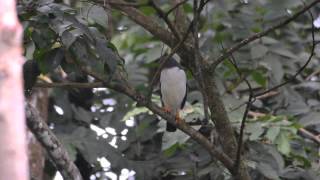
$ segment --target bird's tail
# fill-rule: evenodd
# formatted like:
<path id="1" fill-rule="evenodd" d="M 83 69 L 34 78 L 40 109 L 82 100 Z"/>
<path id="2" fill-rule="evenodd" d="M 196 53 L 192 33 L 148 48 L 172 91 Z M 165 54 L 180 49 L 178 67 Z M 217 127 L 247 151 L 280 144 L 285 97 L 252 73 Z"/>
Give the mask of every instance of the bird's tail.
<path id="1" fill-rule="evenodd" d="M 166 126 L 166 130 L 169 132 L 175 132 L 177 128 L 175 128 L 177 127 L 169 122 L 167 122 Z"/>

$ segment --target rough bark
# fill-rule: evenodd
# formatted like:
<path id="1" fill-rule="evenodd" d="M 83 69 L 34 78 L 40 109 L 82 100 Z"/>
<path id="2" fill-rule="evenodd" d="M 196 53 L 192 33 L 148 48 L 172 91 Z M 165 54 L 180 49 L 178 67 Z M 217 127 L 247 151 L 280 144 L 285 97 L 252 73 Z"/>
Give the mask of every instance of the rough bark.
<path id="1" fill-rule="evenodd" d="M 70 158 L 67 152 L 63 147 L 62 145 L 56 137 L 51 131 L 47 125 L 42 119 L 37 110 L 29 104 L 27 104 L 26 109 L 27 124 L 30 130 L 33 132 L 37 139 L 46 150 L 47 153 L 50 158 L 54 164 L 55 166 L 66 180 L 82 180 L 82 177 L 78 169 Z"/>
<path id="2" fill-rule="evenodd" d="M 217 131 L 219 135 L 220 141 L 223 142 L 222 145 L 224 151 L 232 160 L 236 159 L 237 148 L 237 144 L 233 130 L 228 116 L 222 100 L 215 82 L 215 77 L 211 73 L 207 72 L 204 75 L 204 87 L 207 94 L 208 101 L 208 105 L 211 113 L 211 120 L 215 123 Z M 231 171 L 232 174 L 236 175 L 238 179 L 247 180 L 251 179 L 246 168 L 245 164 L 241 161 L 240 166 L 238 173 L 234 170 Z"/>
<path id="3" fill-rule="evenodd" d="M 22 66 L 23 62 L 21 44 L 22 46 L 22 28 L 18 21 L 16 13 L 15 0 L 8 0 L 4 1 L 1 1 L 0 6 L 0 145 L 0 180 L 26 180 L 29 178 L 28 171 L 27 149 L 26 138 L 26 132 L 24 110 L 24 103 L 22 73 Z"/>
<path id="4" fill-rule="evenodd" d="M 183 9 L 183 6 L 179 4 L 186 2 L 184 1 L 186 0 L 174 0 L 169 2 L 174 6 L 172 7 L 176 7 L 176 9 L 172 12 L 174 17 L 174 23 L 177 27 L 178 31 L 182 34 L 186 33 L 186 28 L 187 30 L 188 24 L 187 18 L 186 16 Z"/>

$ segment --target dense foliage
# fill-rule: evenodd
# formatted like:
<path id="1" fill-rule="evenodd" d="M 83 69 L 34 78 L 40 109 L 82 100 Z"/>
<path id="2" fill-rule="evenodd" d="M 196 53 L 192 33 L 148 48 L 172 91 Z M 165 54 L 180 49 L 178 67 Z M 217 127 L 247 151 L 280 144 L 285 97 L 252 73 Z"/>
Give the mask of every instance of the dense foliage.
<path id="1" fill-rule="evenodd" d="M 209 156 L 206 150 L 180 131 L 169 133 L 165 131 L 165 122 L 143 107 L 137 107 L 133 100 L 108 88 L 97 87 L 95 88 L 52 88 L 50 92 L 49 123 L 55 133 L 63 143 L 70 154 L 78 164 L 83 173 L 95 174 L 98 179 L 117 175 L 122 177 L 135 175 L 136 179 L 182 179 L 229 179 L 230 175 L 223 166 Z M 18 6 L 19 16 L 24 28 L 24 43 L 26 60 L 35 60 L 42 74 L 50 78 L 52 82 L 72 82 L 93 83 L 94 78 L 83 73 L 81 69 L 85 68 L 110 81 L 116 81 L 112 78 L 114 73 L 120 73 L 129 79 L 129 83 L 146 95 L 155 70 L 158 64 L 155 60 L 170 49 L 161 42 L 154 38 L 141 27 L 116 11 L 112 11 L 112 23 L 105 12 L 110 10 L 93 1 L 73 3 L 69 5 L 53 0 L 39 0 L 37 1 L 22 1 Z M 245 131 L 245 159 L 253 179 L 319 179 L 319 144 L 301 132 L 301 128 L 315 135 L 320 135 L 320 95 L 319 51 L 316 49 L 315 55 L 306 69 L 291 83 L 255 100 L 250 110 Z M 234 57 L 243 76 L 239 76 L 235 67 L 228 61 L 224 61 L 216 71 L 219 88 L 233 126 L 238 133 L 249 91 L 243 77 L 249 80 L 255 93 L 267 89 L 287 80 L 296 73 L 307 60 L 311 52 L 312 38 L 312 19 L 309 14 L 305 13 L 285 27 L 255 41 L 235 52 Z M 206 57 L 217 57 L 227 48 L 236 42 L 265 29 L 292 15 L 296 11 L 304 6 L 300 0 L 259 0 L 255 1 L 217 0 L 208 3 L 200 17 L 200 42 L 202 55 Z M 203 110 L 203 100 L 195 82 L 189 72 L 188 80 L 189 90 L 186 107 L 182 115 L 186 121 L 195 124 L 195 128 L 206 134 L 215 128 L 211 123 L 201 126 L 205 118 Z M 155 10 L 147 6 L 142 6 L 138 8 L 149 16 L 157 16 Z M 192 18 L 192 2 L 187 1 L 183 6 L 185 12 Z M 158 0 L 164 10 L 170 9 L 170 2 Z M 156 87 L 152 100 L 160 105 L 159 96 Z M 110 41 L 106 36 L 111 27 L 114 32 Z M 318 14 L 320 6 L 311 9 L 314 16 Z"/>

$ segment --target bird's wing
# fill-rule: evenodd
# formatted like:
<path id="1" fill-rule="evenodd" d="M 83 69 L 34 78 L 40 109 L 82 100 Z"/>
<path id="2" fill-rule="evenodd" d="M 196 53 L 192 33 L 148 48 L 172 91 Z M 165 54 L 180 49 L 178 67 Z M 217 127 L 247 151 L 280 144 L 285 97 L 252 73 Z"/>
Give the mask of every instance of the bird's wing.
<path id="1" fill-rule="evenodd" d="M 184 109 L 183 108 L 185 105 L 188 91 L 187 83 L 186 85 L 186 90 L 185 95 L 181 104 L 180 109 Z"/>
<path id="2" fill-rule="evenodd" d="M 160 97 L 162 108 L 164 105 L 164 103 L 162 99 L 161 86 L 161 81 L 159 81 L 160 92 L 159 95 L 160 93 Z"/>

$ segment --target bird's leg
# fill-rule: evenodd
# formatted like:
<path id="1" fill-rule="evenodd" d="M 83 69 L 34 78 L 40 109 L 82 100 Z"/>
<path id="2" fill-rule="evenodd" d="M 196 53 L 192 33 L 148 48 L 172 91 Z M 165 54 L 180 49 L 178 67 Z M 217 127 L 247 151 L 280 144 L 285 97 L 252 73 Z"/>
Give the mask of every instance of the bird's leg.
<path id="1" fill-rule="evenodd" d="M 161 109 L 167 113 L 171 113 L 171 109 L 165 106 Z"/>
<path id="2" fill-rule="evenodd" d="M 180 113 L 178 110 L 175 116 L 175 118 L 176 124 L 180 124 L 182 121 L 181 116 L 180 118 Z"/>

